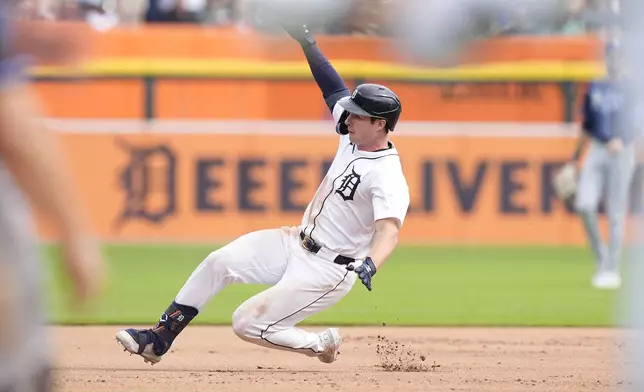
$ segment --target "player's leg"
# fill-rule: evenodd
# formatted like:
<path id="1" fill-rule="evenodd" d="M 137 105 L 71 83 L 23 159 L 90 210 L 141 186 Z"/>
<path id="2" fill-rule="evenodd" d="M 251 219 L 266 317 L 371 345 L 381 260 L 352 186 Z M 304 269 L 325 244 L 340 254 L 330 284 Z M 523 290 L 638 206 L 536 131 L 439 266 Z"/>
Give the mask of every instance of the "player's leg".
<path id="1" fill-rule="evenodd" d="M 306 251 L 294 239 L 294 244 L 290 248 L 290 260 L 283 278 L 279 283 L 249 299 L 233 313 L 233 330 L 243 340 L 269 348 L 300 353 L 312 357 L 317 357 L 323 362 L 329 363 L 335 360 L 341 339 L 337 329 L 329 329 L 320 333 L 313 333 L 294 327 L 301 321 L 317 313 L 334 305 L 349 292 L 355 281 L 357 275 L 349 273 L 344 266 L 335 264 L 331 261 Z"/>
<path id="2" fill-rule="evenodd" d="M 42 299 L 42 270 L 43 265 L 39 252 L 37 239 L 32 235 L 33 231 L 26 202 L 22 197 L 10 175 L 0 163 L 0 229 L 0 314 L 4 315 L 0 321 L 0 391 L 45 391 L 50 380 L 47 371 L 53 364 L 51 344 L 46 322 L 46 313 Z"/>
<path id="3" fill-rule="evenodd" d="M 598 208 L 600 200 L 604 190 L 604 186 L 607 174 L 607 169 L 606 165 L 607 157 L 607 152 L 604 147 L 593 141 L 591 144 L 586 158 L 582 165 L 579 180 L 579 185 L 575 200 L 575 209 L 579 214 L 583 222 L 588 241 L 595 257 L 597 268 L 600 270 L 606 259 L 606 250 L 601 236 L 598 218 Z"/>
<path id="4" fill-rule="evenodd" d="M 633 145 L 625 147 L 619 154 L 609 157 L 609 173 L 607 199 L 607 211 L 609 227 L 609 249 L 606 267 L 606 270 L 615 273 L 619 273 L 619 264 L 622 253 L 628 203 L 630 186 L 635 167 L 635 153 Z"/>
<path id="5" fill-rule="evenodd" d="M 253 232 L 240 237 L 227 245 L 209 254 L 192 273 L 167 309 L 153 328 L 142 330 L 129 329 L 117 332 L 117 340 L 127 351 L 141 355 L 148 362 L 157 363 L 168 350 L 178 335 L 215 295 L 228 285 L 236 283 L 261 284 L 276 284 L 282 277 L 286 268 L 288 256 L 284 246 L 284 235 L 289 229 L 284 228 Z"/>

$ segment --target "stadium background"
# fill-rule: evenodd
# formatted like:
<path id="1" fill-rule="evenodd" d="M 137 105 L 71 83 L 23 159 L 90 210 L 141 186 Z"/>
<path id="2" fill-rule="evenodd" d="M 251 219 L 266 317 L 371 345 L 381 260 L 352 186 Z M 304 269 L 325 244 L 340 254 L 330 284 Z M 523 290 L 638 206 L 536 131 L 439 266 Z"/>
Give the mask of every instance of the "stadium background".
<path id="1" fill-rule="evenodd" d="M 251 31 L 234 26 L 209 26 L 205 23 L 122 25 L 102 33 L 80 22 L 65 26 L 85 36 L 92 54 L 88 62 L 76 69 L 36 68 L 34 87 L 46 107 L 48 125 L 62 138 L 76 180 L 89 206 L 93 227 L 105 244 L 111 278 L 107 293 L 86 312 L 65 307 L 66 286 L 57 269 L 56 234 L 43 219 L 38 224 L 52 266 L 50 306 L 52 324 L 152 325 L 196 265 L 212 250 L 247 231 L 298 223 L 334 152 L 336 140 L 326 108 L 297 45 L 283 34 Z M 311 325 L 382 326 L 395 335 L 395 326 L 447 327 L 610 327 L 615 323 L 616 293 L 595 291 L 589 284 L 594 265 L 577 217 L 555 198 L 549 177 L 570 156 L 578 130 L 579 99 L 588 81 L 602 74 L 602 28 L 587 28 L 573 33 L 506 30 L 469 52 L 459 66 L 441 68 L 405 61 L 386 34 L 319 34 L 318 43 L 351 87 L 363 82 L 385 83 L 398 93 L 403 103 L 402 123 L 392 137 L 400 151 L 413 202 L 396 253 L 374 280 L 375 291 L 355 289 L 337 306 L 305 321 Z M 233 309 L 262 286 L 234 286 L 220 294 L 193 323 L 229 325 Z M 634 190 L 629 219 L 635 219 L 642 210 Z M 581 335 L 599 333 L 606 340 L 606 330 L 587 329 Z M 78 386 L 67 379 L 60 384 L 71 390 Z"/>

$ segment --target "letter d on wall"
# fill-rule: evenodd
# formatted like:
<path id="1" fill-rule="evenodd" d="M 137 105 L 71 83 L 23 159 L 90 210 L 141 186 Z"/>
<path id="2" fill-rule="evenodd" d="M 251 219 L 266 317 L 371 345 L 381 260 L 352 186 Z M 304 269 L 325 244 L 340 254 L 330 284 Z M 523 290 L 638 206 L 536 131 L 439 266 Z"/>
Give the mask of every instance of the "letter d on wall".
<path id="1" fill-rule="evenodd" d="M 129 220 L 138 219 L 157 224 L 161 223 L 175 212 L 176 208 L 176 156 L 168 145 L 159 145 L 143 147 L 134 147 L 119 139 L 118 144 L 129 153 L 129 160 L 119 175 L 119 184 L 124 194 L 124 202 L 122 211 L 116 223 L 116 228 L 119 228 Z"/>

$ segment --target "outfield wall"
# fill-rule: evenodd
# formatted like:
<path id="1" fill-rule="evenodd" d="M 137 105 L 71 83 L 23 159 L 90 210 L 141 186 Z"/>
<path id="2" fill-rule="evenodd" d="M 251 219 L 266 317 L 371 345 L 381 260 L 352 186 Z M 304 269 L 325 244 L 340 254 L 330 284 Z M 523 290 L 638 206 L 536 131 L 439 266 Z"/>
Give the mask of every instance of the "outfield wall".
<path id="1" fill-rule="evenodd" d="M 89 204 L 94 227 L 103 239 L 114 241 L 213 241 L 231 238 L 252 230 L 298 223 L 305 208 L 335 152 L 338 141 L 330 122 L 245 122 L 158 121 L 149 123 L 137 121 L 53 120 L 48 123 L 62 138 L 83 197 Z M 486 124 L 409 122 L 400 125 L 392 139 L 399 149 L 411 192 L 412 207 L 401 235 L 402 242 L 507 244 L 518 243 L 563 245 L 584 243 L 580 222 L 554 197 L 550 179 L 553 172 L 571 153 L 577 132 L 574 126 L 543 124 L 499 123 Z M 52 235 L 45 225 L 44 233 L 47 239 Z"/>
<path id="2" fill-rule="evenodd" d="M 558 122 L 565 118 L 567 105 L 573 106 L 573 120 L 578 117 L 581 94 L 586 85 L 582 81 L 571 83 L 577 93 L 572 97 L 567 97 L 561 83 L 547 82 L 531 83 L 493 80 L 485 83 L 487 69 L 481 69 L 475 81 L 416 82 L 369 78 L 368 82 L 386 84 L 398 94 L 404 104 L 404 121 L 531 122 Z M 323 120 L 330 116 L 314 80 L 289 80 L 235 80 L 234 77 L 217 79 L 213 76 L 194 79 L 166 77 L 154 81 L 153 102 L 147 102 L 156 119 L 219 120 L 247 119 L 252 120 Z M 46 103 L 49 116 L 60 118 L 85 118 L 140 119 L 146 116 L 146 89 L 144 77 L 131 80 L 123 78 L 114 80 L 88 79 L 65 83 L 55 80 L 39 81 L 34 89 Z M 531 66 L 517 66 L 512 72 L 530 72 Z M 207 63 L 215 75 L 219 66 L 214 63 Z M 346 81 L 352 87 L 362 78 Z M 305 69 L 306 64 L 296 63 L 297 69 Z M 353 69 L 352 65 L 347 63 L 346 68 Z M 342 62 L 337 68 L 342 71 Z M 253 68 L 254 73 L 262 68 Z M 556 67 L 552 63 L 545 67 Z M 129 68 L 125 65 L 122 72 Z"/>
<path id="3" fill-rule="evenodd" d="M 267 36 L 184 26 L 151 26 L 115 29 L 103 34 L 73 23 L 67 28 L 86 37 L 91 53 L 86 62 L 75 68 L 35 67 L 33 89 L 42 100 L 49 125 L 61 136 L 83 197 L 89 203 L 92 223 L 104 241 L 205 242 L 227 240 L 252 230 L 298 223 L 338 144 L 328 112 L 299 47 L 284 35 Z M 442 243 L 583 245 L 581 223 L 554 196 L 549 177 L 572 152 L 582 91 L 589 80 L 602 75 L 601 43 L 589 37 L 517 37 L 487 41 L 468 52 L 457 68 L 440 68 L 411 63 L 397 52 L 395 42 L 371 37 L 320 37 L 318 43 L 350 86 L 365 82 L 385 83 L 397 92 L 403 103 L 402 119 L 394 135 L 411 189 L 412 205 L 400 239 L 404 242 Z M 44 239 L 56 238 L 42 217 L 38 218 Z"/>

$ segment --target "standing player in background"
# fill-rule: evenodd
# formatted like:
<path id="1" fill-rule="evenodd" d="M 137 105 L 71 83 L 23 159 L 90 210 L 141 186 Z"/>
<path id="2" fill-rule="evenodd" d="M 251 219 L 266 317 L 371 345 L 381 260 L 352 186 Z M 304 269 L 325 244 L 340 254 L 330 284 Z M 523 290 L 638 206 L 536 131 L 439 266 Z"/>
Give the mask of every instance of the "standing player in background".
<path id="1" fill-rule="evenodd" d="M 40 30 L 37 25 L 24 26 L 11 19 L 11 10 L 0 4 L 0 314 L 0 391 L 30 392 L 51 391 L 50 379 L 51 355 L 44 311 L 41 301 L 41 258 L 28 204 L 28 200 L 49 215 L 61 236 L 63 262 L 75 288 L 75 298 L 82 303 L 101 288 L 101 257 L 97 246 L 87 235 L 88 229 L 80 202 L 67 172 L 57 140 L 40 122 L 37 102 L 28 90 L 26 68 L 32 56 L 41 60 L 62 60 L 68 53 L 67 40 L 58 35 L 56 29 Z"/>
<path id="2" fill-rule="evenodd" d="M 623 70 L 613 44 L 608 44 L 606 52 L 606 78 L 591 82 L 583 100 L 582 132 L 572 160 L 578 162 L 584 145 L 589 144 L 587 155 L 582 163 L 574 205 L 582 220 L 596 263 L 596 272 L 592 278 L 592 286 L 601 289 L 615 289 L 621 287 L 620 262 L 622 254 L 630 186 L 635 164 L 635 154 L 634 143 L 635 131 L 633 126 L 623 126 L 621 112 L 626 109 L 626 99 L 621 87 L 621 81 Z M 599 229 L 598 209 L 601 198 L 604 198 L 609 227 L 609 235 L 608 248 L 604 243 Z"/>
<path id="3" fill-rule="evenodd" d="M 126 350 L 143 357 L 146 362 L 157 363 L 169 349 L 178 335 L 215 295 L 231 283 L 269 284 L 273 286 L 248 300 L 233 313 L 232 324 L 234 332 L 243 340 L 269 348 L 289 351 L 317 358 L 325 364 L 335 361 L 341 342 L 339 331 L 333 327 L 318 334 L 294 327 L 307 318 L 338 303 L 350 290 L 358 276 L 368 290 L 372 290 L 372 278 L 389 257 L 397 244 L 398 232 L 405 219 L 410 199 L 409 191 L 396 148 L 387 138 L 394 130 L 401 112 L 401 103 L 395 94 L 384 86 L 369 84 L 359 85 L 351 95 L 341 78 L 317 46 L 305 25 L 286 29 L 301 45 L 313 75 L 334 118 L 336 131 L 340 134 L 337 152 L 330 168 L 306 210 L 300 226 L 258 231 L 247 234 L 208 255 L 195 270 L 157 323 L 154 328 L 141 330 L 128 329 L 117 332 L 116 339 Z"/>

